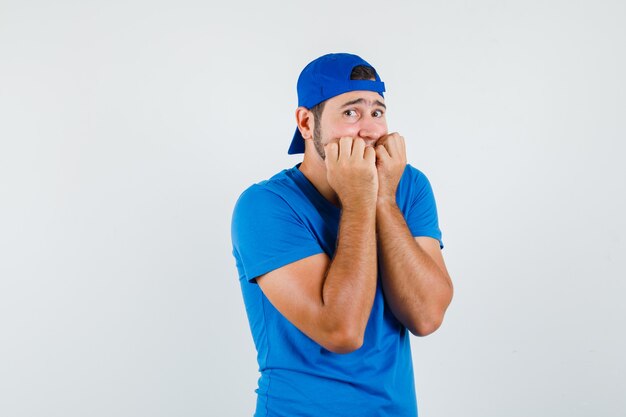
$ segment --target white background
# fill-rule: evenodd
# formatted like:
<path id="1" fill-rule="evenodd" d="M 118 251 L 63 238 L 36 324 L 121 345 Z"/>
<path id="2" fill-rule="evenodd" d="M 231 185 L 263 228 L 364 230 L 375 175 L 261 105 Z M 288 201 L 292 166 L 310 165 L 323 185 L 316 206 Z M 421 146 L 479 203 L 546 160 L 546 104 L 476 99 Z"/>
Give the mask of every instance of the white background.
<path id="1" fill-rule="evenodd" d="M 231 251 L 230 218 L 235 199 L 249 185 L 301 160 L 286 153 L 295 125 L 296 79 L 304 64 L 324 53 L 345 51 L 359 54 L 375 66 L 386 83 L 389 125 L 407 139 L 409 162 L 429 175 L 437 200 L 447 263 L 455 285 L 455 296 L 442 329 L 427 338 L 412 338 L 420 416 L 622 416 L 626 414 L 626 307 L 626 197 L 625 143 L 626 137 L 626 7 L 623 1 L 448 1 L 444 2 L 154 1 L 0 1 L 0 416 L 250 416 L 254 407 L 257 365 Z"/>

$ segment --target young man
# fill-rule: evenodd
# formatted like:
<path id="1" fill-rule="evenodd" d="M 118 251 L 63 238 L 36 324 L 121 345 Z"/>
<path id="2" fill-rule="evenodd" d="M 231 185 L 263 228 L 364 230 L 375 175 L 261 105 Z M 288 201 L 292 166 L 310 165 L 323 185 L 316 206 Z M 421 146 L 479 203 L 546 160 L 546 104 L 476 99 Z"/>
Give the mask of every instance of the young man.
<path id="1" fill-rule="evenodd" d="M 245 190 L 235 206 L 232 225 L 233 249 L 250 326 L 257 351 L 260 370 L 256 416 L 417 416 L 409 332 L 422 337 L 438 329 L 452 297 L 452 284 L 440 252 L 443 247 L 432 189 L 424 174 L 407 164 L 403 136 L 387 131 L 384 85 L 374 68 L 358 56 L 347 54 L 328 54 L 307 64 L 298 80 L 297 128 L 288 153 L 304 153 L 303 162 Z"/>

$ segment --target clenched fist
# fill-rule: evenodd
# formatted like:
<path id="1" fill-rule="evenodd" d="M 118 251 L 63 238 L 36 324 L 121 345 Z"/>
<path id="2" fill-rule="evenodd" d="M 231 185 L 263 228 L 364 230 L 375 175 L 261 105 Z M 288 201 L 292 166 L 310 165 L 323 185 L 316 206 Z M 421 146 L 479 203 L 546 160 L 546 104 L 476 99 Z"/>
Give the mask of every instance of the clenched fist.
<path id="1" fill-rule="evenodd" d="M 378 140 L 375 148 L 376 152 L 376 165 L 379 185 L 378 190 L 378 203 L 390 202 L 396 203 L 396 192 L 398 184 L 406 166 L 407 162 L 404 138 L 395 132 L 384 136 Z"/>
<path id="2" fill-rule="evenodd" d="M 337 142 L 325 144 L 325 159 L 327 179 L 329 184 L 337 194 L 343 209 L 350 208 L 360 209 L 366 207 L 370 207 L 376 204 L 379 185 L 376 163 L 376 151 L 371 147 L 367 147 L 364 140 L 360 138 L 343 137 Z"/>

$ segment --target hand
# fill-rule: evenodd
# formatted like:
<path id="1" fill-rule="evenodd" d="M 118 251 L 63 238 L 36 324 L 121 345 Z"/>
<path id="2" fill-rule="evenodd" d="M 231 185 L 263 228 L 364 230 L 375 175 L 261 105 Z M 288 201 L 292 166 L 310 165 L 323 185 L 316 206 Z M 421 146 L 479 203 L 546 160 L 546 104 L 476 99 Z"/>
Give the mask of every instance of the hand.
<path id="1" fill-rule="evenodd" d="M 329 184 L 337 194 L 343 209 L 355 207 L 358 209 L 375 206 L 378 192 L 378 182 L 376 164 L 376 151 L 371 147 L 366 147 L 364 140 L 360 138 L 343 137 L 337 142 L 332 142 L 325 145 L 325 159 L 327 178 Z"/>
<path id="2" fill-rule="evenodd" d="M 391 202 L 395 204 L 396 200 L 396 192 L 398 184 L 407 164 L 405 145 L 404 138 L 395 132 L 384 136 L 379 139 L 375 148 L 376 152 L 376 164 L 379 184 L 378 191 L 378 203 Z"/>

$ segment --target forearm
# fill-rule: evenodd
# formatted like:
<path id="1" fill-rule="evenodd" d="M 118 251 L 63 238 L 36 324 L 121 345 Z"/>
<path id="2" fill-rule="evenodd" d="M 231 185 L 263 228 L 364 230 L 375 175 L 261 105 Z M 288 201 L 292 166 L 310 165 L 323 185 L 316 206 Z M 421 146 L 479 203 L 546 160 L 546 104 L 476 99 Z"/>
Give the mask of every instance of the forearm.
<path id="1" fill-rule="evenodd" d="M 323 321 L 329 332 L 337 334 L 338 339 L 347 339 L 360 346 L 370 314 L 375 294 L 377 277 L 376 234 L 376 210 L 373 206 L 352 210 L 347 208 L 342 211 L 335 255 L 329 267 L 322 291 L 323 315 Z"/>
<path id="2" fill-rule="evenodd" d="M 440 326 L 446 309 L 452 299 L 452 285 L 449 277 L 418 244 L 411 234 L 400 210 L 394 201 L 383 201 L 377 205 L 377 234 L 381 265 L 383 289 L 388 303 L 396 318 L 414 334 L 419 335 L 425 335 L 433 332 Z"/>

